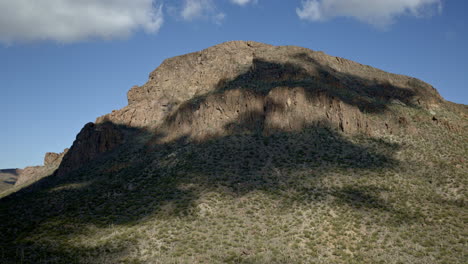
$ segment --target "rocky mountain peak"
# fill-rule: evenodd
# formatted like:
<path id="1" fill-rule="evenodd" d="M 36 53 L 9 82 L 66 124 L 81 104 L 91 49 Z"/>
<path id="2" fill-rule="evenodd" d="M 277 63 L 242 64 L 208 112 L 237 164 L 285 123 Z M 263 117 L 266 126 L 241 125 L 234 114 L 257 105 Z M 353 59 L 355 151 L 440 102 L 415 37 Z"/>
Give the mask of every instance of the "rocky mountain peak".
<path id="1" fill-rule="evenodd" d="M 141 86 L 134 86 L 128 93 L 128 106 L 97 119 L 96 123 L 108 122 L 131 127 L 149 127 L 163 131 L 175 138 L 188 133 L 191 138 L 201 138 L 229 133 L 226 128 L 242 119 L 255 120 L 263 120 L 261 130 L 270 131 L 277 129 L 299 129 L 309 124 L 326 120 L 344 132 L 359 132 L 370 133 L 387 131 L 393 133 L 399 129 L 405 117 L 388 111 L 391 105 L 418 107 L 429 109 L 440 107 L 446 103 L 432 86 L 417 79 L 402 75 L 393 74 L 348 60 L 297 46 L 274 46 L 250 41 L 234 41 L 220 44 L 201 51 L 167 59 L 155 70 L 151 73 L 148 82 Z M 380 121 L 370 120 L 364 113 L 388 112 Z M 213 128 L 211 132 L 205 131 L 208 124 Z"/>

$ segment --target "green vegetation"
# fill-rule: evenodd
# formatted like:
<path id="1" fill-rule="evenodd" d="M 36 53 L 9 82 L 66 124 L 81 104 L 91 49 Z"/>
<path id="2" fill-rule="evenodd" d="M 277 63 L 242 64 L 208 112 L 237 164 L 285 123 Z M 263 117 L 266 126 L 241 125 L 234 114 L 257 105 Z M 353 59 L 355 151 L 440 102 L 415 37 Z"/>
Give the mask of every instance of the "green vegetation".
<path id="1" fill-rule="evenodd" d="M 311 127 L 299 133 L 277 133 L 267 136 L 257 132 L 245 132 L 198 143 L 180 141 L 163 145 L 150 145 L 152 135 L 137 130 L 126 144 L 63 178 L 51 176 L 15 193 L 4 193 L 0 201 L 0 263 L 451 263 L 467 263 L 468 213 L 466 203 L 468 136 L 462 133 L 447 133 L 446 128 L 434 124 L 422 110 L 412 109 L 409 115 L 429 121 L 417 123 L 425 133 L 410 135 L 389 135 L 377 137 L 348 136 L 324 127 Z"/>

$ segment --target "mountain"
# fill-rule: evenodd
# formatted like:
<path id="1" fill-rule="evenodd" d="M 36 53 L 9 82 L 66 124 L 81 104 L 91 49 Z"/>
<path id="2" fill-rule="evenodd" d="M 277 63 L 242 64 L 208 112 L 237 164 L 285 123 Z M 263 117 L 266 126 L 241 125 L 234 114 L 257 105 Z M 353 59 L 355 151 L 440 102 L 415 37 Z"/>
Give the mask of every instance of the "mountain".
<path id="1" fill-rule="evenodd" d="M 3 193 L 0 203 L 0 243 L 2 263 L 357 263 L 466 263 L 467 233 L 466 184 L 468 148 L 468 107 L 445 101 L 432 86 L 412 77 L 393 74 L 341 58 L 294 46 L 274 46 L 253 42 L 235 41 L 221 44 L 202 51 L 167 59 L 150 75 L 147 84 L 132 87 L 128 93 L 128 105 L 85 125 L 68 151 L 50 167 L 56 171 L 47 176 L 35 177 Z"/>

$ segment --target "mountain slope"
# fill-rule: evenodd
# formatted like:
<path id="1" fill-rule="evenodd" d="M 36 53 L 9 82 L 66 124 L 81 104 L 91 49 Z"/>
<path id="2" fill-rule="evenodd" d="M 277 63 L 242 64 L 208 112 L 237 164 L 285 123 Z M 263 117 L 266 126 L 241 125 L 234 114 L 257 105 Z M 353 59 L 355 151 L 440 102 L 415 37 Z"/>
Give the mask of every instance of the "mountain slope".
<path id="1" fill-rule="evenodd" d="M 278 47 L 252 42 L 228 42 L 198 52 L 169 59 L 154 71 L 145 85 L 133 87 L 128 93 L 129 105 L 102 117 L 84 127 L 54 174 L 0 200 L 0 243 L 2 263 L 238 263 L 466 263 L 466 221 L 468 214 L 466 207 L 467 107 L 446 102 L 433 87 L 414 78 L 392 74 L 340 58 L 294 46 Z"/>
<path id="2" fill-rule="evenodd" d="M 17 180 L 18 176 L 18 169 L 3 169 L 5 170 L 0 170 L 0 192 L 1 192 L 10 188 L 13 187 L 13 186 Z"/>

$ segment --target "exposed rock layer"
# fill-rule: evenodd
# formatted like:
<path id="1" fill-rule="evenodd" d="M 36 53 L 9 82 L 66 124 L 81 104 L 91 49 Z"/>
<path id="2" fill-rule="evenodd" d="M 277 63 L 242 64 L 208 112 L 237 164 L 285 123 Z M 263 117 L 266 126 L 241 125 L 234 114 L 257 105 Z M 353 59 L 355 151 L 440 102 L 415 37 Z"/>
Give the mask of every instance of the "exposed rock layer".
<path id="1" fill-rule="evenodd" d="M 153 142 L 166 142 L 182 138 L 198 141 L 230 134 L 256 130 L 267 135 L 276 131 L 297 131 L 308 126 L 325 124 L 345 133 L 377 134 L 382 133 L 406 133 L 415 131 L 408 116 L 401 111 L 397 112 L 390 110 L 396 106 L 417 108 L 431 111 L 446 107 L 447 103 L 432 86 L 414 78 L 389 73 L 361 64 L 304 48 L 292 46 L 273 46 L 254 42 L 234 41 L 221 44 L 202 51 L 167 59 L 151 74 L 146 85 L 132 87 L 128 93 L 128 106 L 98 118 L 95 123 L 88 123 L 78 135 L 69 152 L 64 158 L 57 173 L 63 175 L 121 144 L 125 140 L 121 127 L 135 127 L 151 131 L 156 134 Z M 46 157 L 46 164 L 55 163 L 56 155 L 51 154 Z M 437 122 L 449 128 L 457 128 L 438 119 Z"/>
<path id="2" fill-rule="evenodd" d="M 96 119 L 96 123 L 108 122 L 133 127 L 150 127 L 166 135 L 166 141 L 181 137 L 188 137 L 198 139 L 229 133 L 237 126 L 252 127 L 253 123 L 260 124 L 264 133 L 270 133 L 276 130 L 297 130 L 312 124 L 325 121 L 346 133 L 396 133 L 402 128 L 411 130 L 406 117 L 393 114 L 386 110 L 392 105 L 398 105 L 431 109 L 440 107 L 445 102 L 432 86 L 414 78 L 389 73 L 361 64 L 304 48 L 292 46 L 283 46 L 279 47 L 253 42 L 234 41 L 221 44 L 202 51 L 167 59 L 156 70 L 151 73 L 149 81 L 143 86 L 134 86 L 128 93 L 129 106 Z M 364 113 L 384 113 L 378 122 L 369 118 Z"/>

